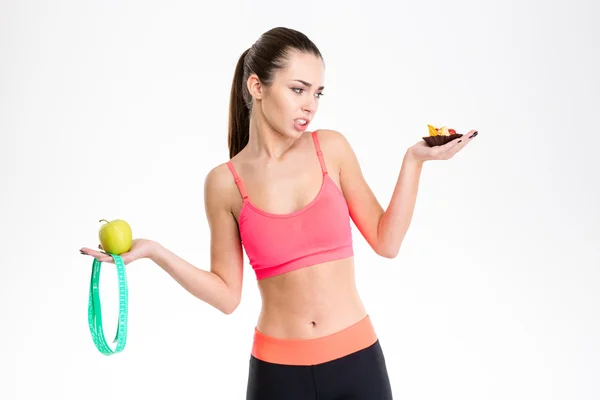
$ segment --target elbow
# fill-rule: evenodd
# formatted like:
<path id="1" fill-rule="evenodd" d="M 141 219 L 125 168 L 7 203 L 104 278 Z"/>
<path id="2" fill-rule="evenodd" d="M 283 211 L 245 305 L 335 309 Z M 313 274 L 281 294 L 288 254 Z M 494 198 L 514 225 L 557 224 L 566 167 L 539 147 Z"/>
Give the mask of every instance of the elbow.
<path id="1" fill-rule="evenodd" d="M 393 259 L 396 258 L 399 252 L 400 251 L 396 251 L 392 250 L 390 251 L 382 251 L 377 254 L 381 256 L 381 257 L 389 259 Z"/>
<path id="2" fill-rule="evenodd" d="M 392 259 L 396 258 L 399 254 L 400 246 L 388 246 L 386 247 L 382 247 L 376 250 L 376 253 L 383 258 Z"/>
<path id="3" fill-rule="evenodd" d="M 397 257 L 399 253 L 405 234 L 401 234 L 397 231 L 393 231 L 380 232 L 378 229 L 377 236 L 370 243 L 376 254 L 384 258 L 393 259 Z"/>
<path id="4" fill-rule="evenodd" d="M 220 306 L 219 309 L 223 314 L 228 315 L 232 314 L 238 307 L 241 301 L 242 300 L 238 297 L 234 297 L 229 299 Z"/>
<path id="5" fill-rule="evenodd" d="M 222 308 L 220 310 L 223 314 L 227 315 L 231 315 L 237 308 L 237 306 L 232 306 L 228 307 Z"/>
<path id="6" fill-rule="evenodd" d="M 235 310 L 238 307 L 232 307 L 228 308 L 221 308 L 220 310 L 223 314 L 227 315 L 231 315 Z"/>

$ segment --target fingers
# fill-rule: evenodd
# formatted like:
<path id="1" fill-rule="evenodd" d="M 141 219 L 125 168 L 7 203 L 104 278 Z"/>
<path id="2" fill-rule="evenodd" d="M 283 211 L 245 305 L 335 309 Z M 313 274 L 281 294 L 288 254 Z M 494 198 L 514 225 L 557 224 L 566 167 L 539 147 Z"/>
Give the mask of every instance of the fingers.
<path id="1" fill-rule="evenodd" d="M 435 147 L 433 151 L 435 159 L 442 160 L 447 160 L 451 158 L 460 148 L 464 147 L 464 141 L 462 137 L 453 140 L 443 145 Z"/>
<path id="2" fill-rule="evenodd" d="M 457 138 L 442 146 L 442 148 L 444 151 L 445 152 L 451 151 L 457 147 L 462 147 L 464 146 L 463 141 L 464 143 L 463 137 L 459 137 L 461 138 Z"/>
<path id="3" fill-rule="evenodd" d="M 99 251 L 85 247 L 80 249 L 80 253 L 83 255 L 88 255 L 93 257 L 97 259 L 103 263 L 109 263 L 116 264 L 112 256 L 103 251 Z M 131 252 L 128 252 L 121 255 L 124 265 L 128 264 L 134 260 L 134 258 Z M 102 249 L 102 245 L 99 245 L 98 248 Z"/>
<path id="4" fill-rule="evenodd" d="M 88 255 L 93 257 L 104 263 L 114 263 L 114 259 L 109 255 L 104 252 L 100 251 L 92 250 L 94 249 L 87 248 L 83 247 L 85 248 L 80 249 L 80 253 L 84 255 Z"/>
<path id="5" fill-rule="evenodd" d="M 440 147 L 443 151 L 441 158 L 446 160 L 451 158 L 468 144 L 470 143 L 471 139 L 477 135 L 477 130 L 471 130 L 465 134 L 461 137 L 454 140 Z"/>

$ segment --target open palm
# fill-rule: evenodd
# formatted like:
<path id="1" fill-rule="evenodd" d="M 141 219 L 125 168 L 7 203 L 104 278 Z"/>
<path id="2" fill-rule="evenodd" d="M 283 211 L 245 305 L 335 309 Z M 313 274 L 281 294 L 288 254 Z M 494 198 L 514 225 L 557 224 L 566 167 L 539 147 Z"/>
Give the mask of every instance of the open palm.
<path id="1" fill-rule="evenodd" d="M 419 161 L 440 160 L 449 160 L 457 153 L 463 149 L 470 142 L 472 138 L 476 136 L 477 132 L 476 130 L 471 130 L 466 134 L 443 145 L 431 147 L 423 140 L 421 140 L 410 148 L 412 156 Z"/>
<path id="2" fill-rule="evenodd" d="M 145 239 L 133 239 L 130 251 L 120 254 L 124 264 L 126 265 L 136 260 L 148 257 L 152 245 L 152 241 Z M 88 255 L 93 257 L 104 263 L 114 263 L 114 259 L 107 253 L 103 249 L 101 245 L 97 245 L 100 250 L 95 250 L 90 248 L 84 247 L 80 249 L 80 254 Z"/>

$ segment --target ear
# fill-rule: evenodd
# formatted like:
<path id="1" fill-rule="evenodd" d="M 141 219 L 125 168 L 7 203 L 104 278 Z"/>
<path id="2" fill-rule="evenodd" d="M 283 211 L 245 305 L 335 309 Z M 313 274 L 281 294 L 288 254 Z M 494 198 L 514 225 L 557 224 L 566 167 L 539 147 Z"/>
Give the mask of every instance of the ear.
<path id="1" fill-rule="evenodd" d="M 249 76 L 247 83 L 247 87 L 249 92 L 251 96 L 258 100 L 262 100 L 262 88 L 263 90 L 262 84 L 260 80 L 256 74 L 253 74 Z"/>

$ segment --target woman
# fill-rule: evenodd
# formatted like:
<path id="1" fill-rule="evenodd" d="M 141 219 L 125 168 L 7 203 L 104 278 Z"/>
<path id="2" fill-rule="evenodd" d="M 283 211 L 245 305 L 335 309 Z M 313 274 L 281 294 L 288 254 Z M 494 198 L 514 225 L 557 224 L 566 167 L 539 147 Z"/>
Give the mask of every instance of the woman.
<path id="1" fill-rule="evenodd" d="M 308 126 L 316 114 L 323 91 L 324 63 L 318 48 L 302 33 L 287 28 L 276 28 L 264 33 L 254 45 L 242 54 L 236 68 L 231 91 L 229 135 L 230 160 L 212 169 L 205 179 L 205 206 L 211 233 L 210 271 L 198 269 L 153 240 L 135 239 L 131 251 L 122 255 L 125 265 L 141 258 L 150 258 L 192 294 L 227 314 L 235 310 L 241 299 L 243 253 L 244 249 L 255 272 L 263 302 L 254 335 L 247 389 L 247 399 L 356 399 L 383 400 L 392 399 L 391 387 L 380 343 L 356 289 L 350 218 L 376 253 L 389 259 L 396 256 L 411 221 L 422 167 L 427 160 L 452 158 L 469 140 L 456 140 L 443 146 L 430 148 L 421 140 L 406 151 L 394 194 L 385 212 L 365 181 L 354 153 L 342 133 L 330 130 L 309 131 Z M 111 263 L 113 259 L 101 251 L 83 248 L 81 252 Z M 471 131 L 464 138 L 473 138 L 476 131 Z"/>

